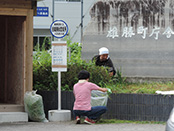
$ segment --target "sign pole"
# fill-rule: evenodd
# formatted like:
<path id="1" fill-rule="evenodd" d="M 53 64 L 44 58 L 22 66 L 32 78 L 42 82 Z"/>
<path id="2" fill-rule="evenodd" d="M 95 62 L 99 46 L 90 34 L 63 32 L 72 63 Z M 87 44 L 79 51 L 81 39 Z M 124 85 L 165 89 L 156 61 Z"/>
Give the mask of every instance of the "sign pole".
<path id="1" fill-rule="evenodd" d="M 57 92 L 58 96 L 57 98 L 58 98 L 57 104 L 58 102 L 58 109 L 60 112 L 61 108 L 61 72 L 66 72 L 67 70 L 67 46 L 66 41 L 59 41 L 53 42 L 52 40 L 52 71 L 54 72 L 58 72 L 57 77 L 58 75 L 58 85 L 57 89 L 58 93 Z"/>
<path id="2" fill-rule="evenodd" d="M 61 110 L 61 73 L 62 72 L 58 71 L 58 110 Z"/>
<path id="3" fill-rule="evenodd" d="M 57 102 L 58 106 L 58 110 L 50 110 L 48 113 L 48 117 L 49 121 L 64 121 L 71 120 L 71 111 L 69 110 L 61 110 L 61 72 L 66 72 L 67 70 L 67 45 L 66 41 L 62 41 L 58 40 L 60 41 L 52 41 L 52 72 L 58 72 L 58 92 L 58 100 Z M 50 27 L 50 31 L 53 36 L 59 39 L 64 37 L 68 32 L 68 25 L 62 20 L 57 20 L 53 22 Z M 54 0 L 53 1 L 54 3 Z"/>

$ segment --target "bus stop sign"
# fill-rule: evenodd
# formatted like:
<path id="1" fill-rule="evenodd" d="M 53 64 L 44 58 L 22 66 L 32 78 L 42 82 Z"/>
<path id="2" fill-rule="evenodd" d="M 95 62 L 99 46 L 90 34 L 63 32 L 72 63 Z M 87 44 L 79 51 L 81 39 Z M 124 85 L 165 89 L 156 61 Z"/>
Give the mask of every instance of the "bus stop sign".
<path id="1" fill-rule="evenodd" d="M 66 36 L 68 32 L 68 25 L 62 20 L 56 20 L 51 24 L 50 29 L 50 31 L 53 36 L 57 38 L 62 38 Z"/>

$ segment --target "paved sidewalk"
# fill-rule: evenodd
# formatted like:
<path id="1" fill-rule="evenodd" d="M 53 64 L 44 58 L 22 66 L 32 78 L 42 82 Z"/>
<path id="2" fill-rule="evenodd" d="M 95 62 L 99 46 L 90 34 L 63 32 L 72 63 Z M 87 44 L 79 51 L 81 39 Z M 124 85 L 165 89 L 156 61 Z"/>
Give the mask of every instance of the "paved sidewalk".
<path id="1" fill-rule="evenodd" d="M 70 121 L 68 122 L 54 122 L 42 123 L 36 122 L 18 123 L 4 123 L 0 124 L 0 131 L 98 131 L 96 130 L 105 131 L 165 131 L 165 125 L 161 124 L 133 124 L 129 123 L 129 124 L 124 123 L 120 124 L 99 124 L 91 125 L 83 124 L 77 125 L 76 126 L 75 121 Z"/>

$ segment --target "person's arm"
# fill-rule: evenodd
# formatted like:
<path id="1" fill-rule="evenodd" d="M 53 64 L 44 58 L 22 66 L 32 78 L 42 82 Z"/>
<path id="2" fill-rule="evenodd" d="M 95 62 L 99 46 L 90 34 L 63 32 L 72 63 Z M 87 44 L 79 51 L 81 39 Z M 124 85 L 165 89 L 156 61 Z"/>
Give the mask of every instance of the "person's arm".
<path id="1" fill-rule="evenodd" d="M 101 86 L 98 90 L 103 92 L 107 92 L 109 90 L 106 88 L 101 88 Z"/>
<path id="2" fill-rule="evenodd" d="M 113 64 L 111 59 L 109 57 L 109 60 L 107 62 L 107 66 L 110 67 L 109 72 L 110 72 L 110 76 L 114 76 L 116 73 L 116 71 Z"/>

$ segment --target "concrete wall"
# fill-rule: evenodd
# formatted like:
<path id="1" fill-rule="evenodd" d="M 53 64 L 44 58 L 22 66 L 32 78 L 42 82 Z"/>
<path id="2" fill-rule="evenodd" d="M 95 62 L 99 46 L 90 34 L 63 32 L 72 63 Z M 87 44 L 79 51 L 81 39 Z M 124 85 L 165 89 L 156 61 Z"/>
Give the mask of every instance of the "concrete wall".
<path id="1" fill-rule="evenodd" d="M 167 78 L 174 78 L 174 38 L 173 34 L 174 28 L 174 3 L 172 0 L 166 1 L 168 0 L 133 0 L 135 1 L 127 0 L 114 0 L 106 1 L 98 0 L 93 6 L 90 11 L 91 18 L 90 23 L 85 31 L 82 52 L 83 59 L 90 60 L 94 55 L 98 53 L 98 49 L 103 46 L 107 47 L 110 51 L 110 56 L 116 68 L 121 69 L 124 76 L 131 77 L 144 77 Z"/>

